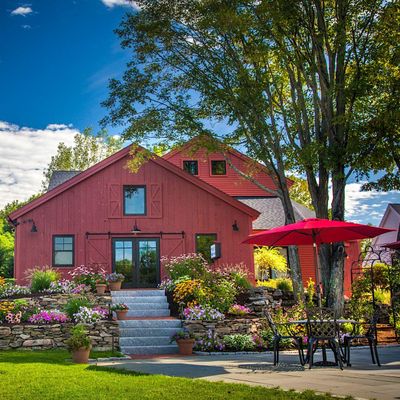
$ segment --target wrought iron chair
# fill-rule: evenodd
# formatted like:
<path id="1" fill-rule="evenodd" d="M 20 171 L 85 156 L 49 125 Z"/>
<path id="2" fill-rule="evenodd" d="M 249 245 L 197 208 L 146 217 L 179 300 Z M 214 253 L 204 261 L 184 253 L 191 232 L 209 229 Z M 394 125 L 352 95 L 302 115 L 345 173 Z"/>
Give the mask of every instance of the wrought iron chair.
<path id="1" fill-rule="evenodd" d="M 307 357 L 309 364 L 309 368 L 311 369 L 314 362 L 314 354 L 321 343 L 321 345 L 323 358 L 322 365 L 332 365 L 326 358 L 326 341 L 334 354 L 335 362 L 333 365 L 338 365 L 343 370 L 343 362 L 340 349 L 339 337 L 335 311 L 329 308 L 317 307 L 313 307 L 306 310 L 307 318 L 308 322 L 307 326 L 308 332 L 308 348 Z"/>
<path id="2" fill-rule="evenodd" d="M 303 339 L 302 337 L 290 332 L 290 328 L 285 324 L 276 324 L 273 320 L 271 315 L 267 308 L 264 308 L 263 312 L 272 331 L 273 335 L 273 340 L 272 338 L 273 343 L 274 361 L 274 366 L 279 363 L 279 346 L 282 339 L 293 339 L 295 343 L 298 350 L 300 363 L 303 365 L 305 364 L 304 354 L 303 347 Z M 278 327 L 280 326 L 287 331 L 286 335 L 280 333 Z"/>
<path id="3" fill-rule="evenodd" d="M 366 325 L 368 330 L 363 334 L 348 335 L 344 336 L 345 361 L 347 366 L 351 366 L 350 359 L 350 354 L 351 342 L 355 339 L 367 339 L 370 349 L 372 361 L 373 364 L 377 364 L 379 367 L 381 366 L 377 350 L 377 325 L 379 318 L 379 312 L 375 311 L 372 316 L 369 317 L 369 321 L 366 323 L 362 323 L 359 325 Z"/>

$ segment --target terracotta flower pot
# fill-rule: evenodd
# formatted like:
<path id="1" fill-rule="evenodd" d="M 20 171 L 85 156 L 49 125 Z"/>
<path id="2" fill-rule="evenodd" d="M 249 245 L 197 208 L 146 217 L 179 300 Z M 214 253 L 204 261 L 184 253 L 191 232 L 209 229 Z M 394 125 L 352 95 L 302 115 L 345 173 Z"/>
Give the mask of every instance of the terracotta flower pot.
<path id="1" fill-rule="evenodd" d="M 179 350 L 179 354 L 184 355 L 192 355 L 193 351 L 193 348 L 195 341 L 194 339 L 178 339 L 177 342 Z"/>
<path id="2" fill-rule="evenodd" d="M 120 281 L 116 282 L 108 282 L 109 290 L 112 291 L 117 291 L 121 289 L 121 286 L 122 282 Z"/>
<path id="3" fill-rule="evenodd" d="M 96 290 L 97 294 L 104 294 L 107 287 L 107 285 L 105 284 L 96 284 Z"/>
<path id="4" fill-rule="evenodd" d="M 116 311 L 115 311 L 117 315 L 117 319 L 120 320 L 126 320 L 127 318 L 127 316 L 128 310 L 118 310 Z"/>
<path id="5" fill-rule="evenodd" d="M 81 348 L 77 350 L 72 351 L 72 359 L 74 363 L 83 364 L 87 364 L 88 362 L 91 349 L 90 347 L 88 348 Z"/>

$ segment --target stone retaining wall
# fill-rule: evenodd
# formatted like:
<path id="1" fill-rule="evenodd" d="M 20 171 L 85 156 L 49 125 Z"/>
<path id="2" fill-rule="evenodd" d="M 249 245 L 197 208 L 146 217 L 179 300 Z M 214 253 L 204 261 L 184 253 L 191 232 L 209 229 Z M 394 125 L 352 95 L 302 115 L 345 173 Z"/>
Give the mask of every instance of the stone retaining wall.
<path id="1" fill-rule="evenodd" d="M 256 334 L 267 327 L 266 320 L 258 317 L 252 318 L 245 318 L 227 319 L 220 321 L 183 321 L 183 327 L 196 335 L 203 336 L 210 330 L 218 337 L 222 339 L 224 335 L 239 334 Z"/>
<path id="2" fill-rule="evenodd" d="M 62 348 L 66 347 L 65 342 L 70 337 L 70 330 L 74 324 L 72 323 L 39 325 L 29 324 L 17 324 L 13 325 L 5 324 L 0 325 L 0 350 L 11 349 L 39 349 Z M 106 350 L 119 349 L 119 333 L 118 322 L 114 321 L 99 321 L 98 323 L 85 325 L 92 340 L 92 347 L 96 350 Z"/>

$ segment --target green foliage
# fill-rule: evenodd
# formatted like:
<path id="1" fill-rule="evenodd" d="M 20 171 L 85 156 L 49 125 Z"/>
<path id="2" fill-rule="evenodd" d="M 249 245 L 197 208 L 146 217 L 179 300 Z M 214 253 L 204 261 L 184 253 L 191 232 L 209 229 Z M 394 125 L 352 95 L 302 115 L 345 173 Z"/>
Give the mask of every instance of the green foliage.
<path id="1" fill-rule="evenodd" d="M 288 177 L 295 183 L 289 189 L 291 199 L 304 206 L 314 211 L 314 207 L 312 201 L 311 195 L 308 188 L 307 180 L 299 178 L 292 175 Z"/>
<path id="2" fill-rule="evenodd" d="M 48 266 L 42 267 L 36 267 L 32 269 L 28 270 L 26 275 L 30 283 L 31 292 L 36 293 L 41 292 L 46 289 L 50 289 L 50 284 L 59 280 L 61 276 L 59 272 L 52 268 Z"/>
<path id="3" fill-rule="evenodd" d="M 64 310 L 70 319 L 74 319 L 74 314 L 78 313 L 80 308 L 82 307 L 86 307 L 91 308 L 93 305 L 90 300 L 86 297 L 78 297 L 74 296 L 69 299 L 64 307 Z"/>
<path id="4" fill-rule="evenodd" d="M 91 346 L 91 340 L 87 331 L 85 327 L 81 324 L 78 324 L 73 327 L 72 327 L 70 332 L 71 334 L 70 338 L 67 339 L 66 343 L 67 347 L 70 352 L 81 349 L 82 348 L 89 349 Z"/>
<path id="5" fill-rule="evenodd" d="M 103 130 L 96 134 L 93 133 L 91 128 L 86 128 L 82 134 L 75 135 L 73 146 L 67 146 L 62 142 L 58 145 L 57 154 L 51 158 L 51 161 L 43 173 L 44 177 L 42 184 L 44 190 L 46 190 L 51 177 L 54 171 L 59 170 L 73 170 L 82 171 L 104 159 L 121 149 L 124 140 L 114 136 L 108 136 L 107 132 Z"/>
<path id="6" fill-rule="evenodd" d="M 307 296 L 307 305 L 310 306 L 314 306 L 314 301 L 313 301 L 316 289 L 315 286 L 315 282 L 311 279 L 313 278 L 309 278 L 309 279 L 307 282 L 306 290 Z"/>
<path id="7" fill-rule="evenodd" d="M 260 272 L 264 277 L 268 275 L 270 270 L 281 272 L 287 272 L 287 261 L 285 257 L 280 253 L 279 248 L 263 246 L 264 247 L 259 247 L 254 250 L 254 256 L 255 268 L 257 272 L 256 274 L 258 277 Z"/>
<path id="8" fill-rule="evenodd" d="M 257 286 L 261 286 L 266 287 L 273 289 L 278 289 L 282 291 L 288 292 L 293 291 L 293 286 L 292 281 L 288 278 L 277 278 L 275 279 L 270 279 L 266 281 L 257 281 Z"/>
<path id="9" fill-rule="evenodd" d="M 200 379 L 185 379 L 160 375 L 150 375 L 137 372 L 93 365 L 71 365 L 69 352 L 62 350 L 43 350 L 39 351 L 0 351 L 0 365 L 1 375 L 0 398 L 4 400 L 37 400 L 84 399 L 88 400 L 107 399 L 112 395 L 113 400 L 141 399 L 164 400 L 174 400 L 182 398 L 186 400 L 204 400 L 209 399 L 222 400 L 226 399 L 235 400 L 336 400 L 333 396 L 325 394 L 316 394 L 309 390 L 303 393 L 273 388 L 249 385 L 240 385 L 235 383 L 211 382 Z M 95 352 L 91 351 L 91 358 L 98 358 L 114 355 L 110 352 Z"/>
<path id="10" fill-rule="evenodd" d="M 223 338 L 223 342 L 225 346 L 226 350 L 235 351 L 251 351 L 255 349 L 255 344 L 251 335 L 243 334 L 235 334 L 231 335 L 225 335 Z"/>

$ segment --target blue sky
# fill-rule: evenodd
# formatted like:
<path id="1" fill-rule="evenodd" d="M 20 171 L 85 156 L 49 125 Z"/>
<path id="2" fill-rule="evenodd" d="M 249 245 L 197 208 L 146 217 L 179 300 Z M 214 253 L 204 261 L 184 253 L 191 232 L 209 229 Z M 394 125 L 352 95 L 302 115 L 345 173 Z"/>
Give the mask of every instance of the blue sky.
<path id="1" fill-rule="evenodd" d="M 0 208 L 14 199 L 24 200 L 41 188 L 42 172 L 54 154 L 60 141 L 71 144 L 75 135 L 87 127 L 98 128 L 98 122 L 107 112 L 99 105 L 107 96 L 107 82 L 109 78 L 121 76 L 130 55 L 120 48 L 119 41 L 114 32 L 125 13 L 134 9 L 134 5 L 126 0 L 33 0 L 27 3 L 13 0 L 0 0 Z M 378 224 L 388 202 L 400 202 L 400 192 L 381 193 L 359 193 L 359 183 L 350 183 L 346 193 L 347 219 L 360 222 Z M 119 134 L 118 128 L 112 128 L 108 133 Z"/>
<path id="2" fill-rule="evenodd" d="M 45 126 L 51 121 L 55 123 L 72 124 L 80 130 L 88 126 L 97 127 L 97 123 L 106 112 L 99 104 L 107 95 L 107 80 L 121 72 L 127 59 L 127 54 L 120 49 L 118 38 L 113 31 L 129 7 L 120 6 L 111 4 L 122 2 L 117 0 L 70 0 L 38 0 L 27 3 L 8 0 L 1 0 L 0 8 L 0 118 L 15 124 L 37 128 Z"/>

